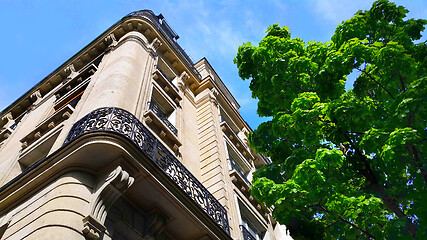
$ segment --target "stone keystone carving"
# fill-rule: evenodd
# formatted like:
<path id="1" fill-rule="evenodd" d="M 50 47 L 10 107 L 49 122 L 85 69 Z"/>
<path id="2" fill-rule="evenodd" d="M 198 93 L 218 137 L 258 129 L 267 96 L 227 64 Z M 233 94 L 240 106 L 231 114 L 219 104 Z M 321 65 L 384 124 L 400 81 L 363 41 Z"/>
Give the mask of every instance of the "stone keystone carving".
<path id="1" fill-rule="evenodd" d="M 107 175 L 101 178 L 96 185 L 95 190 L 92 196 L 90 204 L 90 215 L 89 215 L 83 219 L 84 227 L 82 231 L 88 238 L 93 239 L 98 239 L 105 230 L 105 226 L 104 225 L 108 210 L 121 195 L 133 184 L 134 180 L 130 175 L 119 166 L 117 168 Z"/>

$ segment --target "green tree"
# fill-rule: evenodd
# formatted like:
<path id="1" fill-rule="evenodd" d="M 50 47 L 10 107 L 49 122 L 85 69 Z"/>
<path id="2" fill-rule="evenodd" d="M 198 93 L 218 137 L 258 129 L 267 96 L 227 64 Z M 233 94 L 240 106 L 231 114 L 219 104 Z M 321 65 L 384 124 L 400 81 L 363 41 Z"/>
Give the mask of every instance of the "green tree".
<path id="1" fill-rule="evenodd" d="M 235 61 L 241 78 L 250 80 L 252 96 L 259 99 L 258 112 L 259 116 L 271 116 L 272 120 L 262 123 L 250 136 L 250 145 L 258 152 L 271 157 L 273 163 L 256 171 L 253 182 L 252 194 L 268 206 L 273 206 L 273 216 L 281 223 L 287 225 L 291 235 L 297 239 L 427 239 L 427 175 L 426 171 L 427 117 L 427 53 L 426 42 L 416 43 L 420 38 L 427 20 L 405 19 L 407 9 L 384 0 L 375 2 L 370 10 L 357 12 L 352 18 L 340 24 L 329 42 L 305 42 L 298 38 L 291 38 L 288 28 L 275 25 L 269 27 L 266 34 L 257 47 L 247 43 L 240 46 Z M 359 73 L 352 90 L 345 91 L 346 76 L 355 71 Z"/>

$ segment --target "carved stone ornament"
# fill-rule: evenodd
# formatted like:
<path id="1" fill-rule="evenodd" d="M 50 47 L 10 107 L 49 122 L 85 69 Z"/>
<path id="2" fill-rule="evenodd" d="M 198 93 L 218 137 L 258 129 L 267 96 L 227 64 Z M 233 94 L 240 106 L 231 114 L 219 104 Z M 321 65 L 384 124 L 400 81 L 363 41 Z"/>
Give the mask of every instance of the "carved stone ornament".
<path id="1" fill-rule="evenodd" d="M 157 38 L 155 38 L 150 45 L 153 49 L 154 50 L 156 51 L 162 44 L 162 42 Z"/>
<path id="2" fill-rule="evenodd" d="M 186 87 L 185 83 L 181 81 L 178 81 L 177 85 L 178 85 L 179 90 L 183 92 L 184 90 L 185 92 Z"/>
<path id="3" fill-rule="evenodd" d="M 74 78 L 76 75 L 77 77 L 77 73 L 73 64 L 71 64 L 65 68 L 64 71 L 67 75 L 66 81 L 67 81 Z"/>
<path id="4" fill-rule="evenodd" d="M 115 33 L 112 33 L 110 34 L 106 37 L 105 37 L 104 41 L 106 42 L 108 46 L 106 50 L 107 52 L 112 50 L 117 46 L 118 42 L 115 37 L 114 34 Z"/>
<path id="5" fill-rule="evenodd" d="M 1 119 L 4 124 L 4 126 L 0 129 L 2 130 L 8 127 L 13 124 L 13 117 L 11 112 L 7 113 L 5 116 L 4 115 Z"/>
<path id="6" fill-rule="evenodd" d="M 149 215 L 145 221 L 144 226 L 144 232 L 143 234 L 144 238 L 149 239 L 155 239 L 159 236 L 166 226 L 168 221 L 168 217 L 160 213 L 159 213 L 154 212 L 149 214 Z"/>
<path id="7" fill-rule="evenodd" d="M 147 46 L 148 48 L 148 52 L 154 57 L 155 57 L 159 54 L 157 54 L 157 50 L 162 44 L 162 42 L 157 38 L 156 38 Z"/>
<path id="8" fill-rule="evenodd" d="M 40 91 L 41 90 L 36 90 L 38 91 L 33 92 L 30 97 L 31 101 L 32 101 L 33 105 L 36 105 L 41 101 L 42 97 Z"/>
<path id="9" fill-rule="evenodd" d="M 90 206 L 90 215 L 89 215 L 83 219 L 84 227 L 82 231 L 88 238 L 93 239 L 98 239 L 102 234 L 106 230 L 104 225 L 108 210 L 121 195 L 133 184 L 134 180 L 130 175 L 119 166 L 117 168 L 107 175 L 99 179 L 94 192 L 91 199 Z"/>
<path id="10" fill-rule="evenodd" d="M 217 90 L 214 89 L 213 88 L 209 94 L 209 99 L 211 103 L 213 103 L 216 107 L 218 104 L 218 102 L 216 96 L 218 96 L 218 94 L 219 94 Z"/>
<path id="11" fill-rule="evenodd" d="M 184 71 L 180 76 L 181 80 L 185 83 L 189 80 L 190 77 L 188 73 Z"/>

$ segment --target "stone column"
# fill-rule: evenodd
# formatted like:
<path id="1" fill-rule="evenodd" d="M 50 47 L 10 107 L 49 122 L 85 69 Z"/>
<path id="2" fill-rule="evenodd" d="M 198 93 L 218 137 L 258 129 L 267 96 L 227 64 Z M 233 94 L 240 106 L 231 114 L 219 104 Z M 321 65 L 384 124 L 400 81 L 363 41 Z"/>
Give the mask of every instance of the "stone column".
<path id="1" fill-rule="evenodd" d="M 116 107 L 124 109 L 135 114 L 139 104 L 140 93 L 143 88 L 143 83 L 147 81 L 146 77 L 151 75 L 145 73 L 153 68 L 147 67 L 148 63 L 154 64 L 154 57 L 151 45 L 142 33 L 134 31 L 126 34 L 117 42 L 113 40 L 109 48 L 109 51 L 104 58 L 103 62 L 94 77 L 87 91 L 83 106 L 79 114 L 79 118 L 96 109 L 102 107 Z"/>

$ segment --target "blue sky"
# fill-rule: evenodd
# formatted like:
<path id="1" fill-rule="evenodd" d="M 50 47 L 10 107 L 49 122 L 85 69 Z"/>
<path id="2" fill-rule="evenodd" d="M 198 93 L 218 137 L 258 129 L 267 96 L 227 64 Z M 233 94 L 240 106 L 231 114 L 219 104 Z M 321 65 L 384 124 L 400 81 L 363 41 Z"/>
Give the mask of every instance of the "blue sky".
<path id="1" fill-rule="evenodd" d="M 142 9 L 151 9 L 157 14 L 162 13 L 172 27 L 180 35 L 179 43 L 196 63 L 205 56 L 242 107 L 239 112 L 254 130 L 263 120 L 256 115 L 256 100 L 252 99 L 249 89 L 249 81 L 242 81 L 238 76 L 236 67 L 233 62 L 238 46 L 246 42 L 257 44 L 264 35 L 268 26 L 277 23 L 289 27 L 293 37 L 298 37 L 307 42 L 312 40 L 325 42 L 329 40 L 336 27 L 340 22 L 349 18 L 359 9 L 369 9 L 374 0 L 265 0 L 261 1 L 241 0 L 192 1 L 188 0 L 173 1 L 153 0 L 80 1 L 72 0 L 63 1 L 31 0 L 0 0 L 0 21 L 2 25 L 0 32 L 0 110 L 2 110 L 85 46 L 122 17 L 130 12 Z M 402 5 L 409 9 L 408 18 L 427 18 L 427 0 L 396 0 L 397 5 Z"/>

